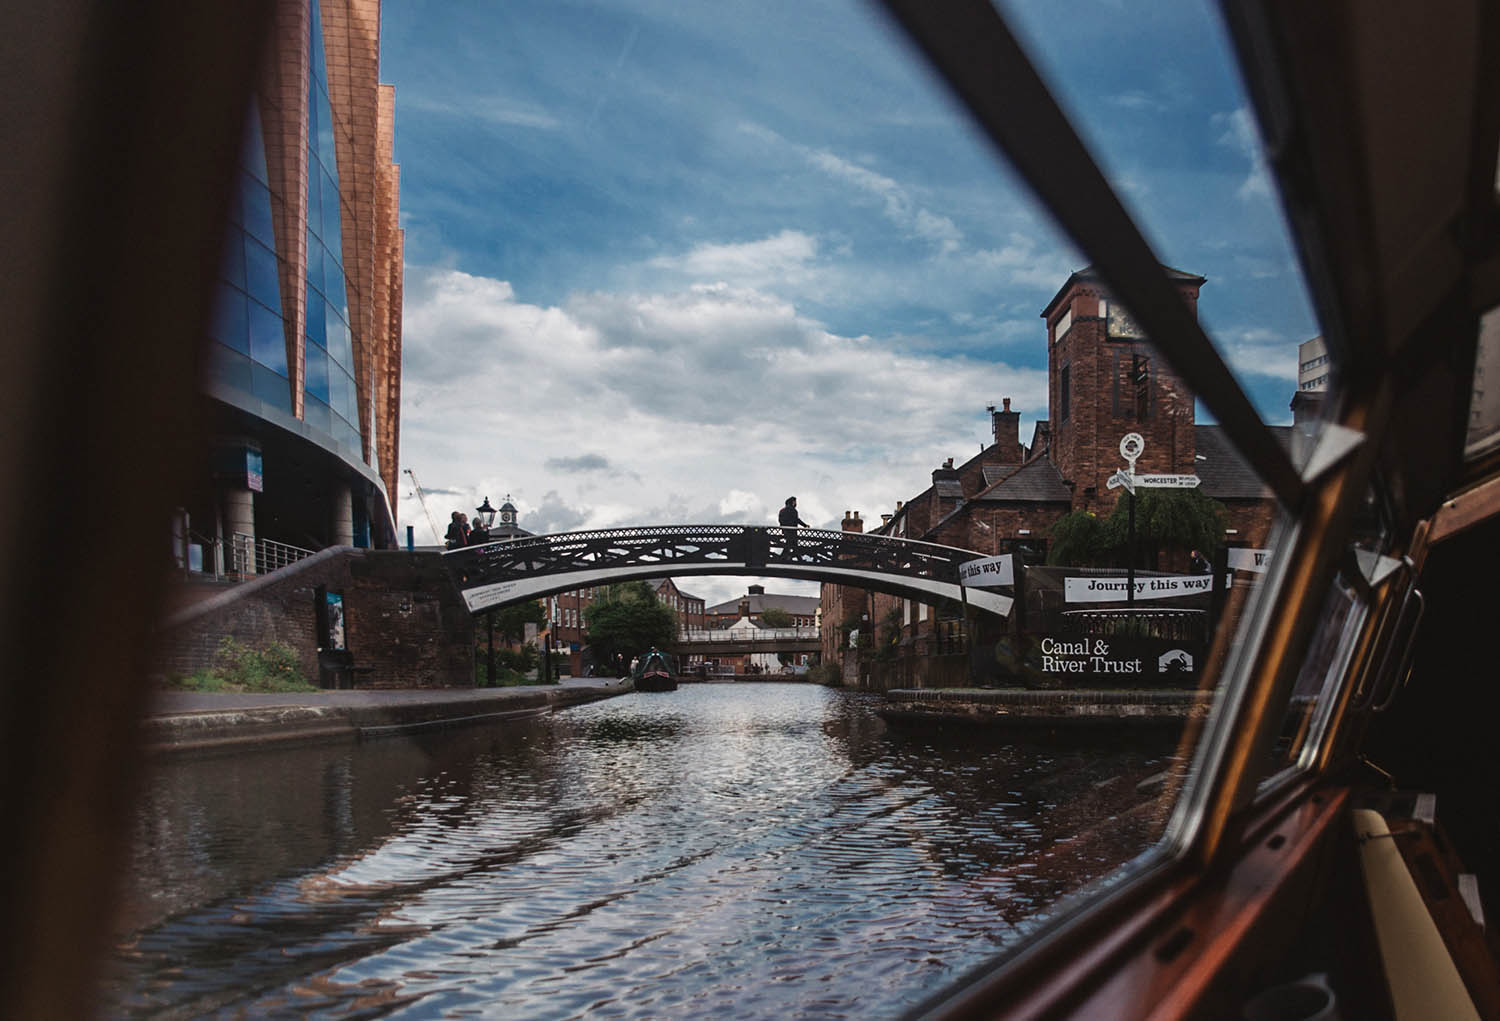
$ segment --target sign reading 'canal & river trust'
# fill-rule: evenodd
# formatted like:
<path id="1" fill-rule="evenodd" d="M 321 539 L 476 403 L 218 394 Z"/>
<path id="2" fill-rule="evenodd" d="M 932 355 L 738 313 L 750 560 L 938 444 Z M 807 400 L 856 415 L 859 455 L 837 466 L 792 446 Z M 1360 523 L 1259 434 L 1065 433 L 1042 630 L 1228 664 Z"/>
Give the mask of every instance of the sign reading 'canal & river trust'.
<path id="1" fill-rule="evenodd" d="M 1159 599 L 1208 594 L 1212 587 L 1212 575 L 1189 575 L 1182 576 L 1138 577 L 1135 581 L 1135 600 Z M 1129 584 L 1127 578 L 1111 577 L 1069 577 L 1064 580 L 1065 603 L 1112 602 L 1126 600 L 1129 594 Z M 1231 585 L 1231 579 L 1226 575 L 1225 586 Z"/>

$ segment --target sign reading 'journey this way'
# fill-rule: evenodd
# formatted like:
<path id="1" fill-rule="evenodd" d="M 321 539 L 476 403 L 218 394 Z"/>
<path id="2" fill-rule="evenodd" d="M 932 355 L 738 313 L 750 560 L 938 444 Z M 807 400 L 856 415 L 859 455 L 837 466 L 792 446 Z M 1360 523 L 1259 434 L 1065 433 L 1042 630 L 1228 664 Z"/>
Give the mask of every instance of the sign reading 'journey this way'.
<path id="1" fill-rule="evenodd" d="M 1135 581 L 1135 600 L 1158 599 L 1206 594 L 1213 588 L 1211 575 L 1182 576 L 1138 577 Z M 1129 585 L 1127 579 L 1116 577 L 1072 577 L 1064 579 L 1065 603 L 1111 602 L 1128 599 Z M 1226 575 L 1225 587 L 1232 583 L 1230 577 Z"/>
<path id="2" fill-rule="evenodd" d="M 959 566 L 960 584 L 966 586 L 1006 586 L 1014 584 L 1012 554 L 1004 554 L 965 562 Z"/>

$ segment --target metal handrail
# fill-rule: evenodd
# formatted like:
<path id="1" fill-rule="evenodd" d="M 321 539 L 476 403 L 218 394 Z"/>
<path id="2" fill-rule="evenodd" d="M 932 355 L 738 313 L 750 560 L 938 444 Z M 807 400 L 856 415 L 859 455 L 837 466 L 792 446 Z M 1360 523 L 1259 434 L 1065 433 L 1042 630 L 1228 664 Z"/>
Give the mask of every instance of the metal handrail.
<path id="1" fill-rule="evenodd" d="M 679 642 L 731 643 L 791 640 L 815 640 L 821 638 L 821 630 L 816 627 L 795 627 L 791 628 L 760 628 L 753 631 L 732 631 L 728 629 L 685 629 L 679 633 Z"/>

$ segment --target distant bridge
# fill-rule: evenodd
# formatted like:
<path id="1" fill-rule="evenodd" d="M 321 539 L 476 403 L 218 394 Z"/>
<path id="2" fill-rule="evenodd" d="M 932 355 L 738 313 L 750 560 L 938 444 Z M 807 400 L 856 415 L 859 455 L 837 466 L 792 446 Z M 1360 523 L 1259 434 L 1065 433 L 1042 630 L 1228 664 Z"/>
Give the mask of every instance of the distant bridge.
<path id="1" fill-rule="evenodd" d="M 971 551 L 888 536 L 841 531 L 737 525 L 675 525 L 574 532 L 507 540 L 445 552 L 444 561 L 472 613 L 560 592 L 630 580 L 701 575 L 740 575 L 794 578 L 854 586 L 930 603 L 961 599 L 958 565 L 982 555 Z M 973 607 L 1003 616 L 1009 613 L 1013 599 L 997 592 L 970 587 L 966 596 Z"/>
<path id="2" fill-rule="evenodd" d="M 729 655 L 785 652 L 789 653 L 816 652 L 821 650 L 821 633 L 818 627 L 760 628 L 751 629 L 684 629 L 680 631 L 674 649 L 680 655 Z"/>

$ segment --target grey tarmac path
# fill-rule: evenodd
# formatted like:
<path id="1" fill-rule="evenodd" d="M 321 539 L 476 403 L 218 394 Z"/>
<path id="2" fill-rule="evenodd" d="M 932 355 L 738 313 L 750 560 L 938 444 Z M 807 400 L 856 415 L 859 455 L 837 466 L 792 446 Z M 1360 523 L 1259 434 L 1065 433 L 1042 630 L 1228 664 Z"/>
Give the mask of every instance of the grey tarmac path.
<path id="1" fill-rule="evenodd" d="M 634 690 L 628 678 L 564 678 L 560 684 L 484 689 L 362 689 L 283 693 L 210 693 L 167 691 L 158 693 L 151 712 L 141 724 L 147 748 L 157 753 L 208 752 L 274 744 L 361 740 L 446 727 L 486 723 L 540 715 L 553 709 L 620 695 Z"/>

